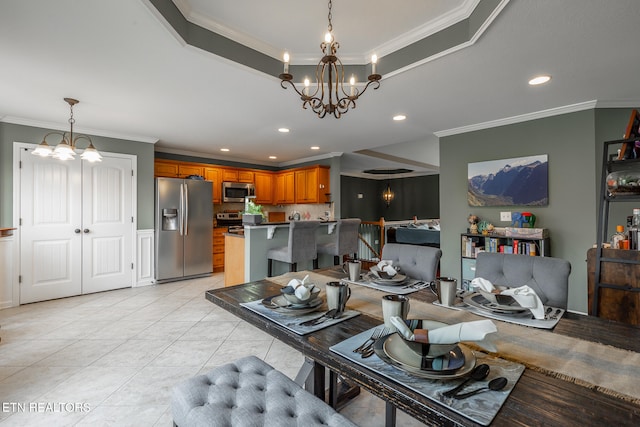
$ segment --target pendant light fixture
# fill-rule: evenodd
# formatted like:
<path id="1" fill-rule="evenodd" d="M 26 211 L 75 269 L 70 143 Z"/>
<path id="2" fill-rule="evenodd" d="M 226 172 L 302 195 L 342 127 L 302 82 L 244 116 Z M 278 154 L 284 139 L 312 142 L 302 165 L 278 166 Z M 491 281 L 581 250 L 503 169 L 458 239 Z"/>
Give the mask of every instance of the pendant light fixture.
<path id="1" fill-rule="evenodd" d="M 388 182 L 386 190 L 383 192 L 382 197 L 385 202 L 387 207 L 389 207 L 391 202 L 394 198 L 394 194 L 390 187 L 390 182 Z"/>
<path id="2" fill-rule="evenodd" d="M 340 44 L 334 40 L 332 32 L 332 0 L 328 1 L 328 31 L 325 36 L 325 40 L 320 45 L 323 55 L 316 68 L 316 77 L 315 88 L 311 88 L 309 79 L 305 77 L 304 86 L 301 92 L 292 81 L 294 76 L 289 73 L 289 67 L 290 55 L 285 51 L 284 58 L 284 72 L 279 75 L 282 88 L 287 89 L 285 83 L 289 84 L 300 96 L 303 103 L 302 107 L 306 110 L 309 105 L 319 118 L 324 118 L 328 113 L 338 119 L 351 108 L 356 108 L 356 101 L 372 83 L 377 90 L 380 85 L 381 75 L 376 73 L 377 55 L 371 55 L 371 73 L 368 77 L 368 82 L 361 91 L 356 88 L 355 76 L 351 76 L 349 92 L 345 91 L 344 84 L 344 66 L 336 54 Z"/>
<path id="3" fill-rule="evenodd" d="M 79 101 L 72 98 L 64 98 L 64 101 L 68 103 L 70 107 L 70 116 L 69 120 L 70 126 L 70 131 L 62 133 L 55 131 L 47 133 L 43 138 L 42 142 L 38 146 L 32 153 L 43 157 L 52 157 L 59 160 L 74 160 L 76 153 L 77 142 L 82 139 L 86 139 L 89 143 L 88 147 L 81 154 L 81 159 L 91 162 L 98 162 L 102 160 L 102 157 L 93 144 L 89 136 L 83 135 L 74 135 L 73 130 L 73 126 L 75 122 L 73 115 L 73 108 Z M 46 141 L 50 135 L 57 135 L 61 136 L 61 141 L 53 149 Z"/>

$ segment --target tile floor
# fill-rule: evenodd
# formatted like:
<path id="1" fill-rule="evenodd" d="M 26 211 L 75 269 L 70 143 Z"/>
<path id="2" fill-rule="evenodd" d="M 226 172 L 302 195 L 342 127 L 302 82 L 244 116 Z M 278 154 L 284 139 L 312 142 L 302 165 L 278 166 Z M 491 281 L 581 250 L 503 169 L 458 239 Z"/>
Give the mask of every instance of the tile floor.
<path id="1" fill-rule="evenodd" d="M 0 311 L 0 426 L 172 426 L 169 404 L 170 388 L 179 381 L 246 355 L 256 355 L 293 378 L 304 361 L 301 354 L 206 300 L 204 294 L 206 290 L 223 286 L 223 273 L 206 278 L 105 292 L 25 305 Z M 384 426 L 384 403 L 365 391 L 340 412 L 359 425 L 370 427 Z M 398 410 L 398 427 L 423 425 Z"/>

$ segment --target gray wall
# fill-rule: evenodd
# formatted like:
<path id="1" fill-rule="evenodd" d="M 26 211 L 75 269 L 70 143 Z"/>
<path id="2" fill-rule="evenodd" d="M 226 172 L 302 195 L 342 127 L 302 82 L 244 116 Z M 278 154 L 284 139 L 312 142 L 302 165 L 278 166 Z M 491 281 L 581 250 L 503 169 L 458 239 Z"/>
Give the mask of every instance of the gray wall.
<path id="1" fill-rule="evenodd" d="M 596 242 L 597 216 L 597 189 L 600 184 L 600 165 L 602 161 L 602 141 L 620 138 L 625 129 L 630 109 L 609 109 L 604 110 L 590 110 L 441 138 L 440 143 L 440 199 L 442 230 L 441 238 L 443 254 L 441 268 L 442 274 L 460 278 L 460 235 L 468 226 L 466 219 L 470 212 L 498 226 L 509 225 L 499 221 L 499 211 L 521 211 L 523 207 L 469 207 L 467 201 L 467 163 L 540 154 L 549 154 L 549 206 L 525 208 L 537 216 L 536 227 L 549 228 L 552 256 L 567 259 L 572 265 L 569 288 L 569 310 L 587 312 L 587 286 L 586 251 Z"/>
<path id="2" fill-rule="evenodd" d="M 154 148 L 153 144 L 110 138 L 90 135 L 95 147 L 100 151 L 137 155 L 137 229 L 154 229 Z M 49 130 L 41 128 L 5 123 L 0 123 L 0 227 L 15 227 L 13 221 L 13 142 L 32 143 L 40 143 L 43 137 Z"/>
<path id="3" fill-rule="evenodd" d="M 388 221 L 412 219 L 413 215 L 423 219 L 440 217 L 439 193 L 439 175 L 434 175 L 386 180 L 377 180 L 345 176 L 341 177 L 341 189 L 342 211 L 343 217 L 357 217 L 367 221 L 376 221 L 383 217 Z M 382 198 L 382 194 L 386 188 L 389 183 L 394 194 L 394 199 L 388 208 Z M 362 199 L 357 198 L 358 193 L 363 195 Z"/>

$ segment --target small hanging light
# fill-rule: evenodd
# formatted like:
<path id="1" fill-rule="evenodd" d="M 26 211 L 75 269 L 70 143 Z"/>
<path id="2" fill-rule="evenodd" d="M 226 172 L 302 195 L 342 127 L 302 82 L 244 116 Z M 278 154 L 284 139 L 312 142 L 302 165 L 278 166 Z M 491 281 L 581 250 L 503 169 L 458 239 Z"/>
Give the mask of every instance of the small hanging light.
<path id="1" fill-rule="evenodd" d="M 388 182 L 386 190 L 383 192 L 382 197 L 385 202 L 387 207 L 389 207 L 391 202 L 394 198 L 394 194 L 390 187 L 390 183 Z"/>
<path id="2" fill-rule="evenodd" d="M 78 135 L 74 137 L 73 130 L 73 126 L 75 122 L 73 115 L 73 106 L 80 102 L 72 98 L 64 98 L 64 101 L 68 103 L 70 107 L 70 131 L 62 133 L 60 132 L 49 132 L 44 136 L 42 141 L 32 153 L 32 154 L 44 157 L 50 156 L 59 160 L 73 160 L 76 154 L 75 150 L 77 141 L 81 139 L 85 139 L 90 143 L 81 155 L 81 159 L 91 162 L 98 162 L 102 160 L 102 156 L 94 146 L 90 138 L 85 135 Z M 46 142 L 47 137 L 51 135 L 57 135 L 61 136 L 61 140 L 54 149 Z"/>

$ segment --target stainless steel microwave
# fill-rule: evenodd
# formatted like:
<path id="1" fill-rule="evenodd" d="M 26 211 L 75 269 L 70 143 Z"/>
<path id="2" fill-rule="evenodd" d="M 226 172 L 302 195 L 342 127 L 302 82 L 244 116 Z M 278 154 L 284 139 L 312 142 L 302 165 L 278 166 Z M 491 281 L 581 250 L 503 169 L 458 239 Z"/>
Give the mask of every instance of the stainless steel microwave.
<path id="1" fill-rule="evenodd" d="M 250 183 L 222 182 L 222 196 L 223 202 L 244 202 L 246 197 L 255 197 L 255 188 L 254 184 Z"/>

